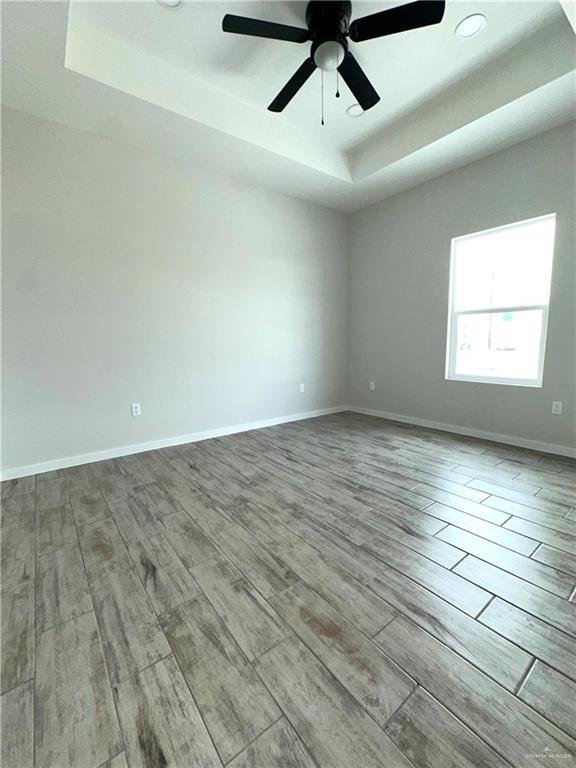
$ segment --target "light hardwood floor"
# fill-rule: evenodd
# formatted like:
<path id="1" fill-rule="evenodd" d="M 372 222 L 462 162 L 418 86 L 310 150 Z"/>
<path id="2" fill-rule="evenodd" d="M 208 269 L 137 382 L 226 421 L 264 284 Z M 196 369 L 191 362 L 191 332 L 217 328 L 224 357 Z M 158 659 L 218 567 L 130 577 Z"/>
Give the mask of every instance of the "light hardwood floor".
<path id="1" fill-rule="evenodd" d="M 452 768 L 571 765 L 576 759 L 576 563 L 575 462 L 566 459 L 344 413 L 6 482 L 2 487 L 2 768 L 99 768 L 219 768 Z"/>

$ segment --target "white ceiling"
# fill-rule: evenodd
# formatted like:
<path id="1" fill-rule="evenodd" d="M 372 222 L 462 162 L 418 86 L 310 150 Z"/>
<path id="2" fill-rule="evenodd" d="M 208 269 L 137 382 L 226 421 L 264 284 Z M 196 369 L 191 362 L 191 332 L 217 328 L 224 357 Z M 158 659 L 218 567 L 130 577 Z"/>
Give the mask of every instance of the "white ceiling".
<path id="1" fill-rule="evenodd" d="M 381 95 L 381 102 L 359 119 L 352 119 L 346 115 L 346 107 L 355 102 L 345 84 L 341 84 L 342 100 L 334 98 L 336 78 L 334 73 L 325 76 L 326 98 L 326 126 L 320 125 L 320 72 L 316 72 L 281 116 L 267 112 L 266 107 L 309 53 L 310 44 L 296 44 L 222 33 L 222 17 L 227 12 L 305 27 L 306 2 L 184 2 L 175 9 L 164 8 L 156 2 L 112 2 L 88 3 L 72 0 L 69 34 L 73 35 L 80 23 L 121 40 L 142 55 L 159 58 L 168 65 L 210 84 L 232 107 L 238 100 L 258 110 L 262 131 L 279 120 L 308 135 L 311 140 L 329 144 L 337 150 L 349 150 L 394 121 L 399 116 L 415 109 L 513 45 L 519 45 L 538 30 L 564 21 L 562 9 L 557 2 L 476 2 L 448 3 L 444 21 L 441 25 L 357 44 L 351 43 L 351 49 Z M 453 33 L 459 20 L 475 11 L 485 13 L 490 21 L 481 36 L 464 41 Z M 353 2 L 354 19 L 391 6 L 399 2 Z"/>
<path id="2" fill-rule="evenodd" d="M 342 98 L 334 99 L 335 76 L 325 76 L 326 126 L 320 126 L 320 75 L 316 72 L 281 115 L 267 112 L 268 104 L 307 55 L 310 46 L 224 34 L 220 27 L 225 12 L 304 26 L 305 2 L 184 2 L 174 10 L 154 2 L 82 2 L 11 2 L 3 5 L 3 103 L 120 140 L 201 162 L 237 175 L 245 183 L 264 183 L 291 194 L 350 211 L 575 117 L 575 35 L 559 2 L 448 2 L 443 24 L 354 45 L 354 53 L 382 97 L 378 105 L 357 119 L 346 116 L 345 108 L 355 101 L 342 82 Z M 453 33 L 457 22 L 474 11 L 486 14 L 487 26 L 478 37 L 463 41 Z M 380 2 L 353 2 L 353 19 L 399 3 Z"/>

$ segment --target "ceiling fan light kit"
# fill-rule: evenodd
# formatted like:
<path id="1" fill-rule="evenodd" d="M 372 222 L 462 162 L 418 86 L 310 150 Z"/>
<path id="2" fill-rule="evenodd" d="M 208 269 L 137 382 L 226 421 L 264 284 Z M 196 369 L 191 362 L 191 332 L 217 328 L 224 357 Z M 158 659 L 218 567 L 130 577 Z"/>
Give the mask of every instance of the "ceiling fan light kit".
<path id="1" fill-rule="evenodd" d="M 300 66 L 284 87 L 268 107 L 270 111 L 281 112 L 315 71 L 337 71 L 344 80 L 363 111 L 371 108 L 381 99 L 349 49 L 348 40 L 355 43 L 440 23 L 444 14 L 445 0 L 418 0 L 351 21 L 352 3 L 333 0 L 312 0 L 307 4 L 306 15 L 307 29 L 228 14 L 224 17 L 222 25 L 223 31 L 232 33 L 299 43 L 311 42 L 310 55 Z"/>
<path id="2" fill-rule="evenodd" d="M 313 59 L 316 67 L 324 71 L 334 71 L 340 66 L 344 58 L 346 51 L 343 45 L 337 41 L 326 41 L 317 46 L 314 52 Z"/>

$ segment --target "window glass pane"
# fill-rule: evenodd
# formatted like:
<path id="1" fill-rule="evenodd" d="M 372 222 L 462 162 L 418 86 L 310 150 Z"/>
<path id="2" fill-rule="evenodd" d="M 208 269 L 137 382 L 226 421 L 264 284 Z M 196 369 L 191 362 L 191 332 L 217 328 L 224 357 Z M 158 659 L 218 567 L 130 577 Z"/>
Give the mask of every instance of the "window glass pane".
<path id="1" fill-rule="evenodd" d="M 548 303 L 549 295 L 555 232 L 555 215 L 515 225 L 505 228 L 455 239 L 454 246 L 453 309 L 457 311 L 495 307 L 522 306 Z"/>
<path id="2" fill-rule="evenodd" d="M 462 315 L 456 316 L 455 373 L 459 375 L 512 379 L 524 379 L 533 380 L 538 378 L 539 351 L 543 320 L 543 310 Z"/>

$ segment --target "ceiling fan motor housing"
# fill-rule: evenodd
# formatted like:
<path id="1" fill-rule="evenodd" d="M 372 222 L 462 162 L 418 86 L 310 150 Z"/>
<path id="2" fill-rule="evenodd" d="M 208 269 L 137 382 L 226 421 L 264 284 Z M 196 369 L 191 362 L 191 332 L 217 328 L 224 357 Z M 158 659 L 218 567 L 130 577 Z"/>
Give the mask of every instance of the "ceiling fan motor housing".
<path id="1" fill-rule="evenodd" d="M 335 70 L 341 65 L 348 48 L 346 36 L 347 37 L 352 9 L 352 3 L 348 1 L 342 2 L 331 0 L 313 0 L 307 4 L 306 15 L 306 20 L 310 36 L 313 41 L 311 48 L 311 57 L 318 68 L 327 71 Z"/>

